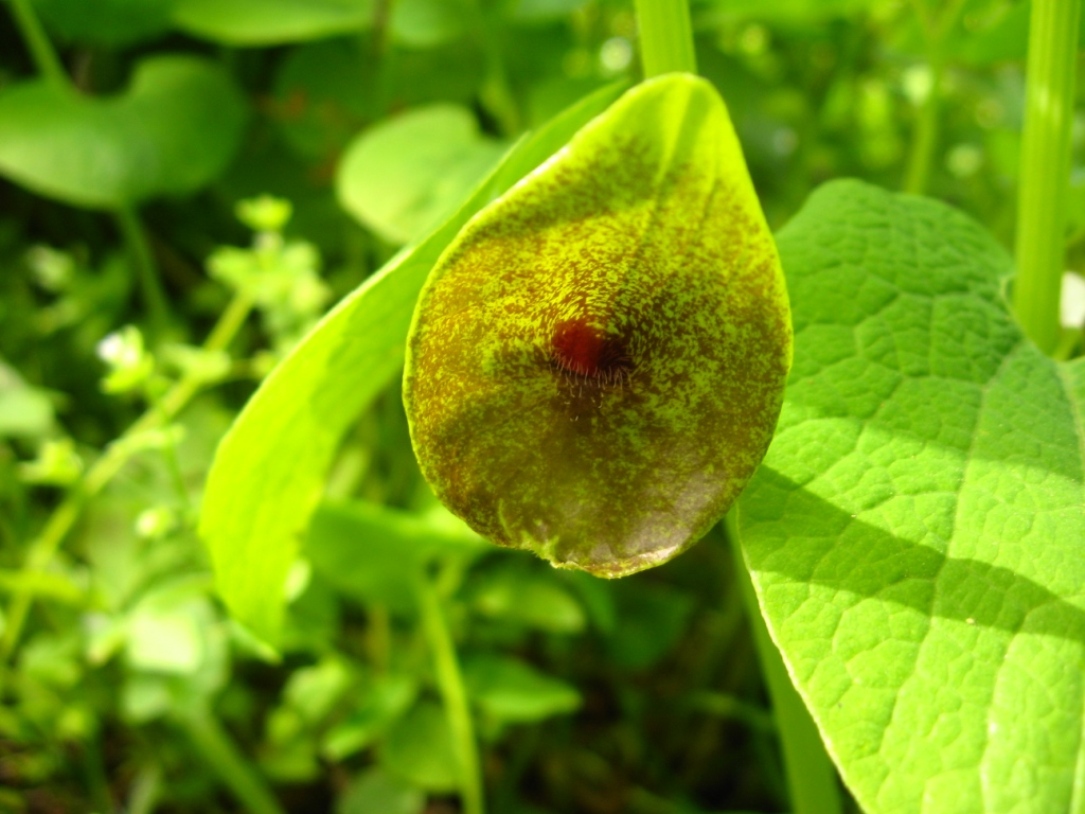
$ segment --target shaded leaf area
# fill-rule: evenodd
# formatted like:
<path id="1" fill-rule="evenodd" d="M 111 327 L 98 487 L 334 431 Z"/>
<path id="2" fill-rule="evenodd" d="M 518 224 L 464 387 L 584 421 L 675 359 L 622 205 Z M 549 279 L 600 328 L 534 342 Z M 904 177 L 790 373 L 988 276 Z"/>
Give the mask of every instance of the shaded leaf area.
<path id="1" fill-rule="evenodd" d="M 583 131 L 554 159 L 472 220 L 442 257 L 423 289 L 408 343 L 403 395 L 421 470 L 441 500 L 479 533 L 499 544 L 533 551 L 555 564 L 615 578 L 659 564 L 688 548 L 725 512 L 758 464 L 772 435 L 790 359 L 789 313 L 778 261 L 723 102 L 707 81 L 674 73 L 638 85 Z"/>
<path id="2" fill-rule="evenodd" d="M 125 45 L 159 35 L 172 28 L 171 15 L 178 0 L 97 0 L 91 3 L 84 0 L 33 0 L 36 9 L 53 32 L 65 39 L 85 41 L 103 45 Z"/>
<path id="3" fill-rule="evenodd" d="M 891 194 L 853 181 L 824 186 L 778 238 L 794 305 L 796 359 L 776 439 L 740 505 L 742 543 L 771 631 L 849 787 L 866 811 L 1043 812 L 1070 810 L 1082 783 L 1081 715 L 1085 697 L 1085 580 L 1080 364 L 1060 367 L 1026 342 L 1007 310 L 1002 293 L 1012 265 L 1002 250 L 971 220 L 938 202 Z"/>
<path id="4" fill-rule="evenodd" d="M 237 618 L 261 636 L 273 641 L 278 636 L 283 612 L 282 587 L 297 548 L 296 535 L 304 528 L 317 504 L 328 465 L 349 425 L 401 368 L 406 333 L 417 295 L 433 263 L 469 216 L 547 158 L 618 95 L 618 88 L 607 88 L 592 95 L 513 148 L 493 174 L 456 213 L 423 242 L 398 254 L 387 266 L 337 306 L 273 372 L 250 401 L 219 448 L 209 478 L 200 529 L 210 548 L 218 589 Z"/>
<path id="5" fill-rule="evenodd" d="M 115 208 L 161 195 L 193 192 L 219 175 L 239 145 L 246 116 L 246 106 L 233 81 L 220 67 L 200 58 L 185 56 L 153 56 L 136 66 L 129 89 L 116 97 L 90 98 L 57 88 L 42 80 L 13 85 L 0 93 L 0 173 L 38 193 L 67 203 L 94 208 Z"/>

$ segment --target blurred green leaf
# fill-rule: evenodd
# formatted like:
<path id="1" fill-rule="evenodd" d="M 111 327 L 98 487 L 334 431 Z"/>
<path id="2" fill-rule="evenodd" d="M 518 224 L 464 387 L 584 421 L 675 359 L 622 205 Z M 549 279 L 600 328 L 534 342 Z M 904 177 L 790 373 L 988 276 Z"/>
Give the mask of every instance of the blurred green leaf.
<path id="1" fill-rule="evenodd" d="M 82 43 L 90 43 L 111 46 L 122 46 L 145 40 L 164 33 L 171 27 L 171 16 L 176 0 L 72 0 L 34 0 L 34 5 L 50 29 L 62 38 Z"/>
<path id="2" fill-rule="evenodd" d="M 378 768 L 372 768 L 357 777 L 336 803 L 335 814 L 421 814 L 426 804 L 425 794 L 418 789 L 390 775 Z"/>
<path id="3" fill-rule="evenodd" d="M 246 105 L 230 78 L 221 68 L 199 57 L 158 55 L 142 61 L 135 70 L 129 89 L 117 98 L 91 98 L 65 92 L 42 80 L 13 85 L 0 92 L 0 173 L 41 195 L 88 208 L 115 208 L 161 195 L 191 193 L 217 177 L 235 152 L 242 134 Z"/>
<path id="4" fill-rule="evenodd" d="M 292 674 L 283 691 L 284 703 L 288 704 L 300 713 L 307 723 L 314 726 L 327 716 L 351 686 L 353 679 L 352 671 L 342 659 L 330 657 L 315 665 L 299 669 Z"/>
<path id="5" fill-rule="evenodd" d="M 954 27 L 949 33 L 943 46 L 944 51 L 956 62 L 979 67 L 1011 61 L 1024 61 L 1028 50 L 1030 19 L 1032 3 L 1027 1 L 1009 3 L 1008 2 L 973 2 L 967 6 Z M 1079 40 L 1085 45 L 1085 16 L 1081 16 Z"/>
<path id="6" fill-rule="evenodd" d="M 578 11 L 588 4 L 589 0 L 512 0 L 507 7 L 507 14 L 510 20 L 521 23 L 537 23 L 550 22 L 564 18 Z"/>
<path id="7" fill-rule="evenodd" d="M 418 692 L 417 680 L 410 676 L 399 674 L 377 675 L 357 693 L 357 706 L 345 719 L 329 728 L 322 742 L 322 752 L 331 759 L 340 760 L 369 746 L 396 720 L 413 704 Z"/>
<path id="8" fill-rule="evenodd" d="M 84 470 L 84 461 L 76 450 L 72 439 L 66 437 L 54 440 L 48 440 L 42 443 L 38 450 L 37 457 L 33 460 L 20 463 L 18 469 L 20 479 L 27 483 L 58 486 L 67 486 L 75 483 Z"/>
<path id="9" fill-rule="evenodd" d="M 445 713 L 441 706 L 431 701 L 422 701 L 388 731 L 380 752 L 380 764 L 383 769 L 425 790 L 435 792 L 451 792 L 459 786 L 459 773 L 452 735 Z"/>
<path id="10" fill-rule="evenodd" d="M 692 596 L 664 584 L 622 581 L 612 584 L 612 591 L 618 603 L 617 624 L 606 640 L 608 655 L 614 664 L 629 670 L 643 670 L 656 663 L 675 647 L 679 639 L 687 629 L 693 608 Z"/>
<path id="11" fill-rule="evenodd" d="M 303 552 L 318 573 L 341 592 L 364 601 L 386 605 L 395 610 L 413 613 L 416 603 L 414 584 L 418 571 L 430 557 L 445 552 L 469 553 L 480 549 L 481 539 L 457 519 L 452 527 L 417 515 L 355 500 L 348 503 L 324 504 L 314 516 L 304 543 Z"/>
<path id="12" fill-rule="evenodd" d="M 454 209 L 499 160 L 503 146 L 480 135 L 474 114 L 464 108 L 443 104 L 415 110 L 379 125 L 363 133 L 346 150 L 337 173 L 337 192 L 342 205 L 361 222 L 390 242 L 405 243 L 431 229 Z"/>
<path id="13" fill-rule="evenodd" d="M 130 666 L 137 670 L 166 673 L 191 674 L 200 669 L 206 656 L 205 628 L 211 617 L 210 607 L 204 597 L 178 597 L 168 590 L 164 592 L 157 591 L 144 599 L 134 608 L 128 619 L 126 654 Z"/>
<path id="14" fill-rule="evenodd" d="M 0 360 L 0 438 L 20 437 L 34 439 L 47 435 L 54 427 L 54 411 L 51 401 L 44 391 L 29 386 L 14 369 Z"/>
<path id="15" fill-rule="evenodd" d="M 476 655 L 466 659 L 463 670 L 469 696 L 473 702 L 490 715 L 504 722 L 517 723 L 535 722 L 552 716 L 574 712 L 581 704 L 581 695 L 575 687 L 565 682 L 542 673 L 529 665 L 515 659 L 494 655 Z"/>
<path id="16" fill-rule="evenodd" d="M 578 633 L 584 628 L 586 621 L 584 610 L 551 569 L 534 565 L 527 569 L 519 562 L 508 559 L 506 567 L 497 567 L 479 577 L 469 592 L 470 605 L 476 612 L 493 619 L 522 624 L 553 633 L 566 634 Z"/>
<path id="17" fill-rule="evenodd" d="M 777 237 L 795 309 L 795 363 L 775 439 L 764 463 L 739 504 L 741 540 L 771 633 L 846 782 L 866 812 L 1070 811 L 1080 797 L 1085 664 L 1085 532 L 1081 382 L 1085 364 L 1059 365 L 1026 340 L 1006 306 L 1005 284 L 1014 267 L 1010 256 L 975 222 L 935 200 L 893 194 L 862 183 L 840 181 L 822 187 Z"/>
<path id="18" fill-rule="evenodd" d="M 274 80 L 274 101 L 270 112 L 286 141 L 299 155 L 314 159 L 326 159 L 336 155 L 367 120 L 379 116 L 377 75 L 379 64 L 371 59 L 364 59 L 358 43 L 351 40 L 335 39 L 307 44 L 293 49 L 285 56 Z"/>
<path id="19" fill-rule="evenodd" d="M 718 24 L 722 21 L 744 20 L 795 23 L 812 23 L 835 17 L 852 17 L 882 0 L 706 0 L 700 4 L 700 23 L 705 26 Z"/>
<path id="20" fill-rule="evenodd" d="M 0 594 L 23 591 L 64 604 L 79 605 L 87 601 L 87 589 L 78 583 L 71 574 L 57 572 L 14 570 L 0 569 Z"/>
<path id="21" fill-rule="evenodd" d="M 139 725 L 163 716 L 169 712 L 172 701 L 169 685 L 159 676 L 140 672 L 128 672 L 120 693 L 120 709 L 122 717 L 131 725 Z"/>
<path id="22" fill-rule="evenodd" d="M 236 617 L 261 637 L 275 642 L 283 614 L 282 586 L 296 552 L 296 540 L 318 503 L 326 470 L 344 432 L 362 410 L 402 367 L 404 342 L 417 294 L 435 260 L 470 216 L 561 147 L 577 129 L 619 95 L 619 87 L 600 90 L 515 147 L 485 184 L 446 222 L 422 243 L 401 253 L 334 309 L 263 383 L 222 442 L 209 475 L 200 528 L 209 545 L 219 591 Z"/>
<path id="23" fill-rule="evenodd" d="M 319 39 L 333 35 L 360 31 L 368 26 L 373 14 L 373 0 L 176 0 L 173 18 L 177 27 L 193 35 L 228 45 L 246 47 L 265 46 Z"/>
<path id="24" fill-rule="evenodd" d="M 415 48 L 425 49 L 451 41 L 463 35 L 472 21 L 473 5 L 463 0 L 397 0 L 393 7 L 391 19 L 391 33 L 402 44 Z"/>

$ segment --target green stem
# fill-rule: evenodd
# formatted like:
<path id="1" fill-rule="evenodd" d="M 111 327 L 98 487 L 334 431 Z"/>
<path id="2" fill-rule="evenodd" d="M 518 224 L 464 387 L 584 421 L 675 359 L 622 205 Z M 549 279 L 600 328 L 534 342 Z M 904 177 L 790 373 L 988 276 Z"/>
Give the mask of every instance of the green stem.
<path id="1" fill-rule="evenodd" d="M 1026 334 L 1046 353 L 1055 351 L 1060 336 L 1059 305 L 1064 261 L 1066 210 L 1069 175 L 1077 43 L 1081 0 L 1032 0 L 1026 90 L 1026 104 L 1020 173 L 1016 243 L 1017 276 L 1014 285 L 1014 306 L 1019 321 Z"/>
<path id="2" fill-rule="evenodd" d="M 762 670 L 765 677 L 781 742 L 793 814 L 840 814 L 842 807 L 835 769 L 826 751 L 817 727 L 793 685 L 780 654 L 772 640 L 760 610 L 750 575 L 741 552 L 737 524 L 737 509 L 733 509 L 726 518 L 728 537 L 735 561 L 735 575 L 745 602 Z"/>
<path id="3" fill-rule="evenodd" d="M 237 799 L 252 814 L 284 814 L 275 797 L 261 777 L 249 764 L 215 717 L 207 709 L 185 715 L 178 716 L 177 720 L 209 767 L 216 773 Z"/>
<path id="4" fill-rule="evenodd" d="M 59 90 L 69 91 L 74 88 L 56 52 L 48 38 L 39 20 L 33 11 L 30 0 L 9 0 L 14 18 L 21 37 L 27 46 L 35 65 L 44 78 Z"/>
<path id="5" fill-rule="evenodd" d="M 931 85 L 921 107 L 917 121 L 903 187 L 904 191 L 913 194 L 921 194 L 926 190 L 934 157 L 939 142 L 941 106 L 946 67 L 945 42 L 963 9 L 965 0 L 952 0 L 937 17 L 929 11 L 924 0 L 913 0 L 912 7 L 921 24 L 931 73 Z"/>
<path id="6" fill-rule="evenodd" d="M 161 795 L 162 789 L 162 771 L 157 763 L 150 763 L 141 767 L 133 780 L 131 784 L 127 802 L 126 814 L 153 814 L 156 805 Z"/>
<path id="7" fill-rule="evenodd" d="M 438 686 L 444 702 L 458 757 L 461 779 L 460 783 L 464 814 L 484 814 L 484 802 L 479 758 L 469 704 L 455 648 L 435 587 L 427 577 L 419 576 L 417 592 L 422 621 L 434 659 Z"/>
<path id="8" fill-rule="evenodd" d="M 643 72 L 645 79 L 671 72 L 697 73 L 694 44 L 687 0 L 636 0 L 635 5 L 638 23 Z"/>
<path id="9" fill-rule="evenodd" d="M 25 574 L 33 574 L 45 569 L 78 519 L 87 501 L 104 488 L 128 460 L 129 451 L 125 439 L 165 425 L 175 417 L 204 386 L 204 380 L 194 374 L 184 376 L 163 397 L 160 402 L 150 408 L 115 442 L 108 447 L 50 516 L 40 535 L 32 542 L 21 571 Z M 34 599 L 33 581 L 28 579 L 12 598 L 3 635 L 0 639 L 0 697 L 2 697 L 7 664 L 17 645 Z M 250 298 L 239 294 L 234 298 L 212 330 L 203 346 L 208 351 L 223 351 L 242 325 L 252 306 Z"/>
<path id="10" fill-rule="evenodd" d="M 941 57 L 932 54 L 930 59 L 931 83 L 927 96 L 923 101 L 915 131 L 903 188 L 905 192 L 913 194 L 923 194 L 927 186 L 934 155 L 938 144 L 940 125 L 941 96 L 945 70 L 944 62 Z"/>
<path id="11" fill-rule="evenodd" d="M 151 248 L 135 208 L 131 205 L 124 205 L 115 210 L 116 218 L 137 273 L 145 304 L 149 311 L 151 322 L 158 329 L 164 328 L 168 320 L 169 310 L 166 296 L 162 288 Z"/>

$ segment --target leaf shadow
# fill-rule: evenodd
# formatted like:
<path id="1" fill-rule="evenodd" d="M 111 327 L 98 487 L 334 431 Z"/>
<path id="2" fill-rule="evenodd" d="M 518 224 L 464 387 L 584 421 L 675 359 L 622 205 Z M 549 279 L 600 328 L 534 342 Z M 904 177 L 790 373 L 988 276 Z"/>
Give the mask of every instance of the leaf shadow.
<path id="1" fill-rule="evenodd" d="M 1047 635 L 1085 644 L 1085 609 L 1013 569 L 978 560 L 947 555 L 929 545 L 910 541 L 856 518 L 774 470 L 763 466 L 756 476 L 756 487 L 743 496 L 739 516 L 742 545 L 751 570 L 781 574 L 789 579 L 906 607 L 928 615 L 1011 632 Z M 748 532 L 763 520 L 770 532 L 751 544 Z M 776 521 L 781 515 L 790 518 L 786 529 Z M 1073 586 L 1077 598 L 1082 599 L 1080 586 Z"/>

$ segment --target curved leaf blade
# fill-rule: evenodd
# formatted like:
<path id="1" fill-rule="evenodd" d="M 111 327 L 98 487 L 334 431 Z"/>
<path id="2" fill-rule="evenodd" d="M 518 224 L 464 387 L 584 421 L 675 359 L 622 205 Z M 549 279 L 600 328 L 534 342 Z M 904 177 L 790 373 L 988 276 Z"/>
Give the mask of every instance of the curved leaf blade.
<path id="1" fill-rule="evenodd" d="M 246 103 L 228 75 L 216 64 L 190 56 L 156 56 L 139 63 L 128 90 L 118 98 L 89 98 L 60 90 L 42 80 L 16 85 L 0 93 L 0 173 L 39 194 L 87 208 L 116 208 L 160 195 L 190 193 L 211 181 L 224 169 L 239 144 L 245 119 Z"/>
<path id="2" fill-rule="evenodd" d="M 126 45 L 159 36 L 169 29 L 171 13 L 176 0 L 97 0 L 93 3 L 87 3 L 82 0 L 34 0 L 35 8 L 53 32 L 65 39 L 111 46 Z"/>
<path id="3" fill-rule="evenodd" d="M 190 34 L 230 46 L 249 47 L 267 46 L 306 41 L 359 31 L 367 27 L 373 13 L 373 0 L 175 0 L 173 19 L 176 26 Z"/>
<path id="4" fill-rule="evenodd" d="M 282 587 L 298 546 L 297 537 L 307 524 L 319 500 L 325 474 L 340 440 L 351 422 L 394 377 L 402 365 L 406 334 L 419 290 L 436 259 L 468 217 L 539 164 L 617 96 L 620 89 L 611 87 L 593 94 L 515 146 L 494 173 L 452 217 L 419 245 L 406 249 L 337 306 L 265 380 L 219 446 L 209 476 L 199 529 L 210 549 L 218 590 L 233 614 L 258 635 L 273 643 L 278 638 L 283 612 Z"/>
<path id="5" fill-rule="evenodd" d="M 887 193 L 855 182 L 837 182 L 822 188 L 777 239 L 795 305 L 796 361 L 776 437 L 763 466 L 740 501 L 741 540 L 770 630 L 848 785 L 866 812 L 1066 812 L 1079 805 L 1083 778 L 1082 713 L 1085 701 L 1085 486 L 1079 366 L 1059 366 L 1028 344 L 1006 309 L 1001 291 L 1012 262 L 978 225 L 939 202 Z"/>
<path id="6" fill-rule="evenodd" d="M 452 209 L 489 173 L 502 156 L 502 145 L 481 135 L 474 114 L 461 106 L 440 104 L 414 110 L 364 132 L 347 147 L 337 171 L 336 184 L 337 195 L 342 206 L 358 220 L 392 243 L 405 243 L 425 234 L 450 214 Z"/>

